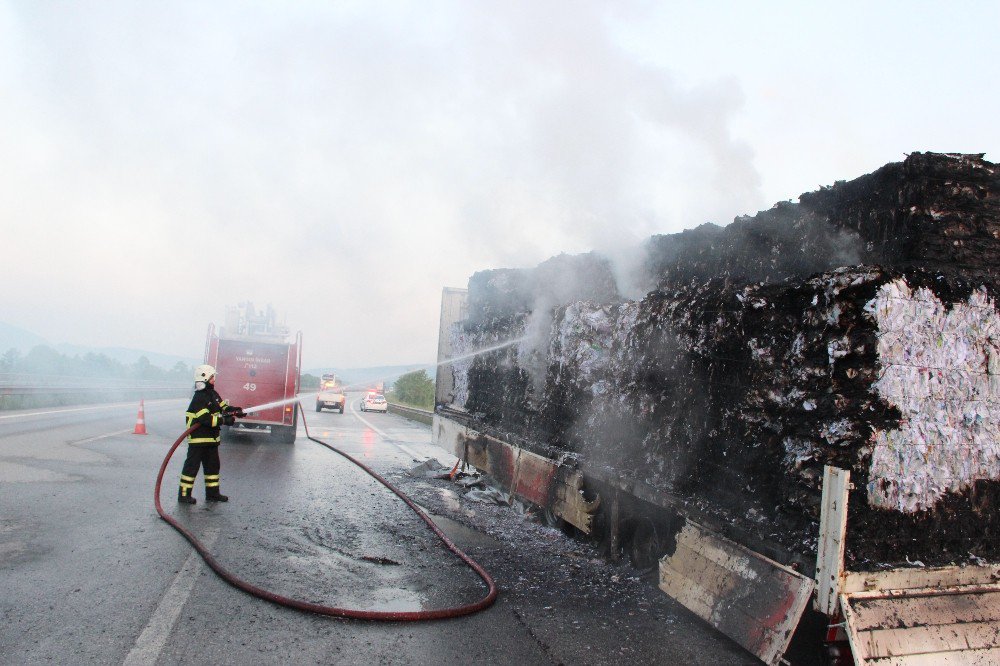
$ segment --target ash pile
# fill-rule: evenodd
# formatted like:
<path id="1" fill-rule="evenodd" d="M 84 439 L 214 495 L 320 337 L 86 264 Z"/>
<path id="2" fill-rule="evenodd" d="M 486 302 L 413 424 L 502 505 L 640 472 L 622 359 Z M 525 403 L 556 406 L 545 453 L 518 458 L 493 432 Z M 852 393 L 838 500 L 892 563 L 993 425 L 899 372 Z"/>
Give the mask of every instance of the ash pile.
<path id="1" fill-rule="evenodd" d="M 637 479 L 692 510 L 803 557 L 815 557 L 823 465 L 830 464 L 852 471 L 847 551 L 848 565 L 855 570 L 918 562 L 928 565 L 1000 559 L 1000 317 L 996 304 L 1000 255 L 1000 170 L 981 155 L 916 153 L 862 177 L 828 187 L 723 227 L 711 225 L 648 240 L 642 261 L 627 274 L 597 254 L 555 257 L 534 269 L 484 271 L 470 278 L 468 318 L 451 328 L 452 346 L 461 353 L 520 337 L 519 344 L 455 364 L 452 406 L 466 410 L 477 427 L 547 455 L 560 457 L 610 477 Z M 645 296 L 635 301 L 621 295 L 626 282 Z"/>

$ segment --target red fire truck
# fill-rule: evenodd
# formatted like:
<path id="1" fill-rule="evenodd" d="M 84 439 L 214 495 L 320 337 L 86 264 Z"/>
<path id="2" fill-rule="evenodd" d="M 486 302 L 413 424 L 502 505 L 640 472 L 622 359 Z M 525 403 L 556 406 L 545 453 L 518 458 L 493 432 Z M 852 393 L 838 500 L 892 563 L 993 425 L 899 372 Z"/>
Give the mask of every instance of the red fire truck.
<path id="1" fill-rule="evenodd" d="M 300 378 L 302 333 L 298 331 L 293 342 L 288 342 L 289 330 L 287 326 L 276 323 L 275 311 L 270 307 L 258 314 L 250 302 L 227 308 L 226 325 L 216 334 L 214 324 L 210 324 L 206 341 L 205 362 L 217 368 L 216 390 L 231 404 L 246 408 L 277 403 L 294 398 L 298 394 Z M 286 443 L 293 443 L 296 437 L 297 421 L 297 403 L 293 401 L 253 412 L 237 422 L 237 428 L 248 431 L 269 432 L 271 440 Z"/>

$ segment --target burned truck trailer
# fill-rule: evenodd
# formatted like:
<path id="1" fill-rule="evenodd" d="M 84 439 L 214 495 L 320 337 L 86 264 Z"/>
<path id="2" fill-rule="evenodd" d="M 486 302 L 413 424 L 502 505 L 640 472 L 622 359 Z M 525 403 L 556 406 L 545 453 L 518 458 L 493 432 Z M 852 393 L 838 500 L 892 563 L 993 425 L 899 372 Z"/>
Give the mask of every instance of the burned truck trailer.
<path id="1" fill-rule="evenodd" d="M 1000 593 L 995 589 L 1000 561 L 1000 316 L 995 305 L 1000 249 L 1000 172 L 980 155 L 918 153 L 858 179 L 813 192 L 723 228 L 712 225 L 649 240 L 630 274 L 597 255 L 555 257 L 534 269 L 485 271 L 471 277 L 468 292 L 446 290 L 439 349 L 442 360 L 517 338 L 515 345 L 460 361 L 439 376 L 434 436 L 441 445 L 490 472 L 511 490 L 600 541 L 612 554 L 623 548 L 639 564 L 659 559 L 661 587 L 769 663 L 776 663 L 810 594 L 815 608 L 846 629 L 857 662 L 915 651 L 946 656 L 959 644 L 987 661 L 1000 654 Z"/>

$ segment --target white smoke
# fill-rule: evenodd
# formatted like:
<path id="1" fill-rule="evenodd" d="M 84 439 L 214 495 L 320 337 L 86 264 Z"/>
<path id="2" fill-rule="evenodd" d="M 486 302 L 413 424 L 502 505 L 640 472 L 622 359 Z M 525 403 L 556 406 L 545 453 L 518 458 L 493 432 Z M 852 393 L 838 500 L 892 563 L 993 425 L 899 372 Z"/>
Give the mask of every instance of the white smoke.
<path id="1" fill-rule="evenodd" d="M 205 324 L 222 317 L 226 305 L 248 299 L 274 303 L 292 326 L 307 331 L 306 362 L 352 366 L 431 358 L 436 345 L 438 295 L 443 284 L 460 285 L 473 271 L 490 266 L 529 266 L 557 253 L 622 248 L 659 233 L 752 209 L 758 194 L 752 155 L 730 130 L 743 105 L 738 84 L 727 81 L 685 87 L 668 71 L 645 64 L 618 45 L 616 21 L 642 22 L 642 3 L 628 15 L 604 2 L 399 3 L 390 10 L 363 4 L 129 3 L 115 2 L 0 5 L 0 123 L 11 131 L 0 133 L 0 199 L 9 283 L 4 318 L 57 341 L 110 344 L 198 354 Z M 191 299 L 208 275 L 219 276 L 211 299 Z M 128 327 L 109 326 L 126 311 Z"/>

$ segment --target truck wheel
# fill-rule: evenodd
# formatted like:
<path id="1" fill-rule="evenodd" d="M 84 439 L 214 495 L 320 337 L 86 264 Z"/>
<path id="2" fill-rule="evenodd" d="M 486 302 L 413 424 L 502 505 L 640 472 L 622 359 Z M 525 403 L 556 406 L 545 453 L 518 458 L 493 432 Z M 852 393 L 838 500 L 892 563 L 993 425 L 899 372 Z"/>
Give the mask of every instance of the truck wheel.
<path id="1" fill-rule="evenodd" d="M 551 509 L 546 507 L 542 509 L 542 513 L 541 517 L 545 525 L 560 530 L 565 536 L 573 536 L 576 530 L 574 526 L 555 514 Z"/>
<path id="2" fill-rule="evenodd" d="M 661 554 L 661 541 L 659 533 L 653 521 L 647 518 L 642 518 L 635 526 L 626 544 L 626 550 L 632 566 L 637 569 L 647 569 L 656 565 Z"/>
<path id="3" fill-rule="evenodd" d="M 546 526 L 554 528 L 562 529 L 564 523 L 563 519 L 557 516 L 550 508 L 546 507 L 542 509 L 542 517 Z"/>
<path id="4" fill-rule="evenodd" d="M 295 442 L 296 438 L 296 426 L 271 426 L 271 440 L 277 442 L 285 444 L 291 444 Z"/>
<path id="5" fill-rule="evenodd" d="M 341 405 L 339 409 L 339 413 L 342 414 L 344 414 L 344 405 Z"/>
<path id="6" fill-rule="evenodd" d="M 322 407 L 320 403 L 317 403 L 316 406 L 316 412 L 320 412 L 322 411 Z"/>

